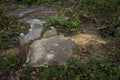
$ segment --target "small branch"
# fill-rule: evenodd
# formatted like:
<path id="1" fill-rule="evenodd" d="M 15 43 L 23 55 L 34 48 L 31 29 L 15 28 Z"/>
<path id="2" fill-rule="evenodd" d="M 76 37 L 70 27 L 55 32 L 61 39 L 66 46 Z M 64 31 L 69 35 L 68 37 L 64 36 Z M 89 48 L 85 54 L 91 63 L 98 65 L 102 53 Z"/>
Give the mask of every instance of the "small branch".
<path id="1" fill-rule="evenodd" d="M 105 26 L 97 28 L 97 30 L 99 30 L 103 29 L 108 28 L 108 26 Z"/>

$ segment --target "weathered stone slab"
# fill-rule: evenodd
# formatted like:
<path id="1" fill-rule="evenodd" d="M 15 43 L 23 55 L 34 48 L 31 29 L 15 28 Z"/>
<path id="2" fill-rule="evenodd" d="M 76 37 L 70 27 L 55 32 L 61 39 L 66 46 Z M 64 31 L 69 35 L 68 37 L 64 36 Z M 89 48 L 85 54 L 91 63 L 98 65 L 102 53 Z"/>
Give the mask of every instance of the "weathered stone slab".
<path id="1" fill-rule="evenodd" d="M 66 65 L 68 59 L 72 53 L 72 50 L 74 42 L 70 39 L 66 38 L 65 39 L 63 35 L 59 35 L 57 36 L 56 36 L 48 38 L 43 38 L 40 40 L 38 40 L 34 41 L 30 47 L 29 53 L 27 57 L 26 63 L 30 62 L 33 66 L 34 67 L 38 67 L 44 64 L 49 64 L 54 61 L 56 61 L 60 64 L 62 65 Z"/>
<path id="2" fill-rule="evenodd" d="M 22 17 L 29 13 L 37 11 L 39 8 L 28 8 L 26 9 L 16 10 L 12 12 L 7 13 L 6 17 L 7 16 L 10 17 L 8 16 L 13 17 Z"/>

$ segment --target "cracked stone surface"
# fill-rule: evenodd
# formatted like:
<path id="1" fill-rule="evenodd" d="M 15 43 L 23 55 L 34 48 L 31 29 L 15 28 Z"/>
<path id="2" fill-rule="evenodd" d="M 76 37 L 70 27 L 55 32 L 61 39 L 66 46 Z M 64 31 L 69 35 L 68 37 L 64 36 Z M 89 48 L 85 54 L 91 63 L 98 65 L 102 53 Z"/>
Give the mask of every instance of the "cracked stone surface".
<path id="1" fill-rule="evenodd" d="M 55 36 L 48 38 L 42 38 L 41 40 L 37 40 L 32 43 L 30 47 L 29 53 L 27 57 L 26 63 L 30 62 L 33 66 L 34 67 L 38 67 L 44 64 L 51 64 L 51 62 L 56 61 L 60 64 L 62 65 L 66 65 L 68 59 L 72 53 L 72 51 L 74 43 L 71 39 L 67 38 L 66 38 L 62 35 L 57 35 L 59 36 Z"/>

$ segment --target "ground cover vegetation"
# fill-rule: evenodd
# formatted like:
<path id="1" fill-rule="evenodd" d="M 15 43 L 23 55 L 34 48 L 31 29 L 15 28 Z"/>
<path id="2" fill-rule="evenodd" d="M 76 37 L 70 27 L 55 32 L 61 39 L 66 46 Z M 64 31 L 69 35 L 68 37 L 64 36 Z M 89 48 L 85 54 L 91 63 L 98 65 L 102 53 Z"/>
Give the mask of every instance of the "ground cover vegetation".
<path id="1" fill-rule="evenodd" d="M 4 57 L 0 57 L 0 79 L 3 80 L 120 80 L 120 64 L 119 60 L 120 54 L 117 50 L 110 54 L 108 54 L 114 56 L 114 58 L 107 60 L 92 59 L 87 63 L 82 63 L 80 59 L 79 58 L 75 58 L 73 57 L 68 60 L 68 64 L 66 66 L 62 66 L 55 62 L 54 61 L 52 65 L 45 65 L 39 68 L 34 68 L 29 64 L 25 67 L 23 67 L 23 55 L 22 50 L 20 53 L 16 53 L 16 55 L 7 55 Z M 56 27 L 58 31 L 67 35 L 75 34 L 79 32 L 80 32 L 80 28 L 83 23 L 84 25 L 84 22 L 92 22 L 97 24 L 100 25 L 108 26 L 107 29 L 103 29 L 102 35 L 101 34 L 99 35 L 104 36 L 104 38 L 109 38 L 120 39 L 120 0 L 70 0 L 73 1 L 74 9 L 75 7 L 76 11 L 69 19 L 65 20 L 65 16 L 66 12 L 62 11 L 62 18 L 60 21 L 56 16 L 52 18 L 51 18 L 49 22 L 45 24 L 47 30 L 50 26 L 62 26 L 61 28 L 57 27 Z M 4 14 L 8 11 L 7 9 L 7 5 L 16 4 L 26 5 L 33 6 L 42 4 L 46 3 L 48 4 L 54 2 L 63 1 L 61 2 L 66 3 L 66 1 L 62 0 L 13 0 L 1 0 L 0 3 L 0 51 L 2 51 L 13 47 L 17 47 L 21 46 L 17 43 L 19 43 L 18 37 L 21 32 L 21 31 L 25 31 L 28 29 L 20 27 L 17 23 L 16 19 L 11 18 L 7 18 Z M 74 53 L 79 54 L 79 50 L 77 49 L 73 49 Z M 103 19 L 101 20 L 99 22 L 99 19 Z"/>

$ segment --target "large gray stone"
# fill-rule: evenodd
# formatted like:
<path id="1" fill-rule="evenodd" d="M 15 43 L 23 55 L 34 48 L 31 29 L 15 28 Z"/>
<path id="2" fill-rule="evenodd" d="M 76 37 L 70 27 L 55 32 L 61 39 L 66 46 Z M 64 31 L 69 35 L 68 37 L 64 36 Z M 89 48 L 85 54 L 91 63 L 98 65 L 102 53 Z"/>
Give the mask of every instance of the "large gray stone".
<path id="1" fill-rule="evenodd" d="M 44 64 L 49 64 L 54 61 L 56 61 L 60 64 L 62 65 L 66 65 L 68 59 L 72 53 L 72 50 L 74 43 L 71 39 L 66 38 L 65 39 L 63 35 L 57 35 L 59 36 L 55 36 L 48 38 L 42 38 L 41 40 L 37 40 L 32 43 L 30 47 L 29 54 L 28 53 L 26 63 L 30 62 L 33 66 L 34 67 L 38 67 Z"/>
<path id="2" fill-rule="evenodd" d="M 26 8 L 28 9 L 24 9 L 16 10 L 12 12 L 7 13 L 6 17 L 7 16 L 10 17 L 8 16 L 13 17 L 22 17 L 29 13 L 37 11 L 39 8 Z"/>

